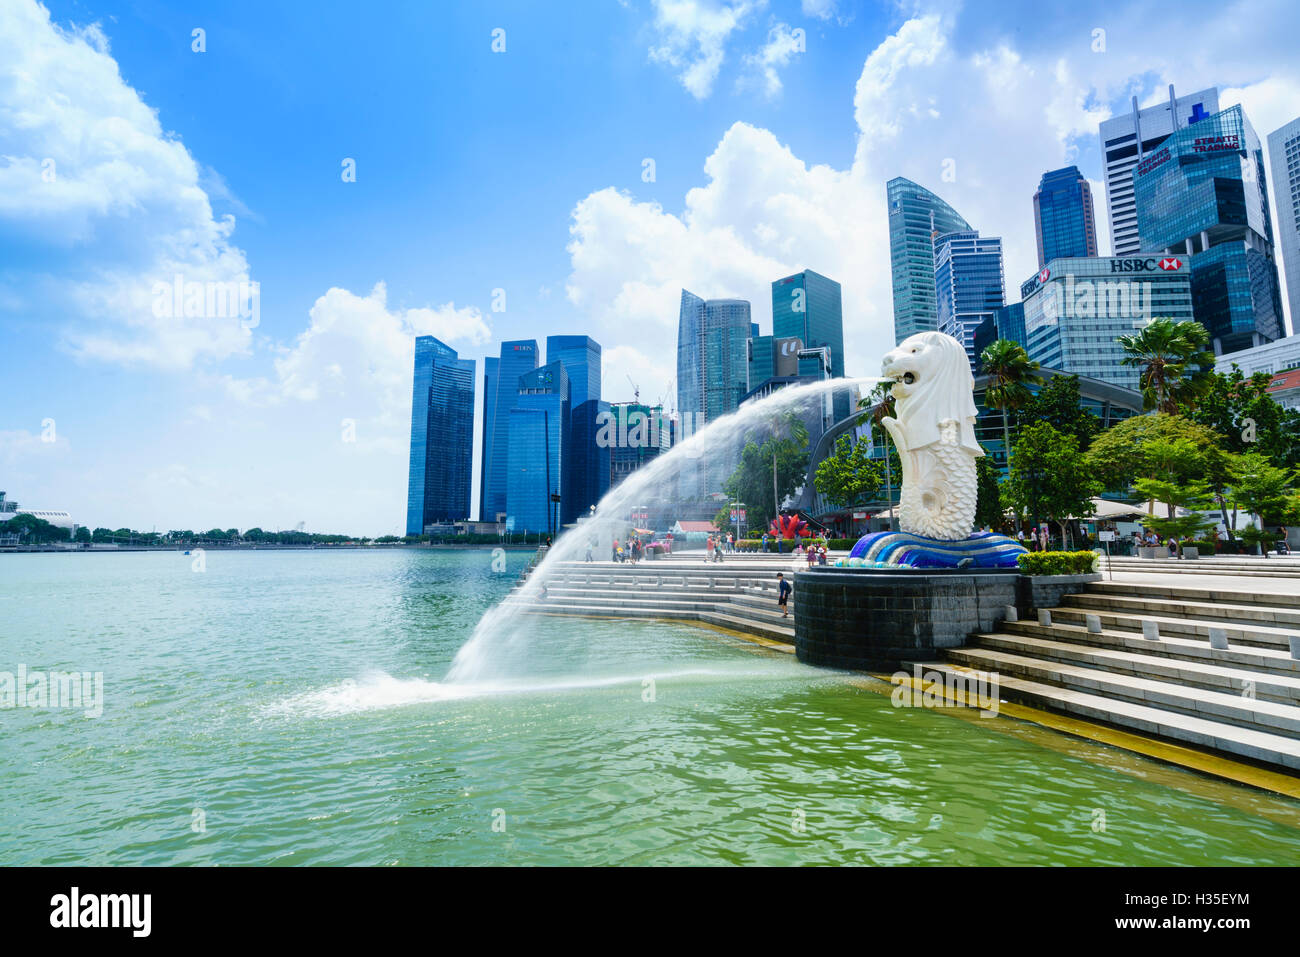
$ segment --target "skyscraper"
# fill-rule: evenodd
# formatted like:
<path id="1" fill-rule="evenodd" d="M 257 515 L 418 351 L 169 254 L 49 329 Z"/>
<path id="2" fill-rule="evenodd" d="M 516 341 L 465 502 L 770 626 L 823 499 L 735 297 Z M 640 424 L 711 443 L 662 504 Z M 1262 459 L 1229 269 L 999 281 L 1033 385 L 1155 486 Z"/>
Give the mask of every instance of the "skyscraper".
<path id="1" fill-rule="evenodd" d="M 1287 297 L 1291 334 L 1296 334 L 1300 320 L 1300 117 L 1269 134 L 1268 141 L 1274 194 L 1279 230 L 1277 243 L 1286 279 Z M 1286 334 L 1285 324 L 1282 331 Z"/>
<path id="2" fill-rule="evenodd" d="M 933 239 L 937 235 L 973 228 L 940 197 L 909 180 L 898 176 L 887 184 L 887 201 L 889 221 L 895 344 L 916 333 L 937 330 L 937 304 L 935 292 Z"/>
<path id="3" fill-rule="evenodd" d="M 538 367 L 539 358 L 537 342 L 533 340 L 515 340 L 502 343 L 496 371 L 496 395 L 493 404 L 491 425 L 484 423 L 485 441 L 482 451 L 482 480 L 485 491 L 480 508 L 481 520 L 494 521 L 507 511 L 506 497 L 509 454 L 509 415 L 517 401 L 519 376 Z"/>
<path id="4" fill-rule="evenodd" d="M 560 525 L 559 505 L 552 496 L 563 497 L 565 463 L 568 456 L 566 447 L 571 435 L 570 408 L 570 384 L 564 365 L 557 360 L 518 376 L 515 402 L 508 414 L 507 483 L 507 526 L 510 530 L 556 534 Z"/>
<path id="5" fill-rule="evenodd" d="M 937 236 L 934 242 L 934 279 L 936 291 L 938 329 L 960 341 L 967 354 L 973 372 L 978 371 L 973 339 L 976 329 L 1005 303 L 1001 240 L 996 237 L 980 237 L 977 230 L 964 230 Z"/>
<path id="6" fill-rule="evenodd" d="M 734 410 L 748 389 L 747 344 L 752 332 L 749 301 L 734 299 L 704 300 L 683 289 L 679 317 L 677 370 L 678 412 L 693 414 L 696 428 Z"/>
<path id="7" fill-rule="evenodd" d="M 1266 175 L 1261 143 L 1239 104 L 1200 120 L 1193 126 L 1174 133 L 1135 167 L 1132 174 L 1141 248 L 1149 252 L 1161 251 L 1171 257 L 1190 256 L 1194 318 L 1208 329 L 1216 355 L 1275 340 L 1283 335 L 1283 314 L 1277 269 L 1274 257 Z"/>
<path id="8" fill-rule="evenodd" d="M 567 524 L 588 513 L 590 506 L 595 505 L 610 487 L 610 454 L 597 446 L 598 417 L 604 405 L 601 401 L 601 346 L 588 336 L 563 335 L 546 337 L 546 357 L 548 365 L 558 361 L 563 364 L 570 385 L 571 419 L 571 433 L 567 447 L 569 458 L 565 468 L 567 485 L 562 493 L 561 514 L 563 523 Z"/>
<path id="9" fill-rule="evenodd" d="M 1177 99 L 1171 83 L 1168 102 L 1139 110 L 1136 95 L 1132 100 L 1132 111 L 1100 123 L 1100 137 L 1106 172 L 1106 190 L 1112 242 L 1112 256 L 1125 256 L 1148 250 L 1140 245 L 1136 210 L 1134 199 L 1132 169 L 1173 133 L 1219 111 L 1217 88 L 1211 88 Z"/>
<path id="10" fill-rule="evenodd" d="M 406 535 L 421 535 L 426 525 L 463 520 L 469 517 L 471 484 L 475 377 L 475 361 L 458 357 L 457 352 L 432 336 L 419 336 L 415 342 Z"/>
<path id="11" fill-rule="evenodd" d="M 499 377 L 498 373 L 500 361 L 499 357 L 485 357 L 484 362 L 483 389 L 483 412 L 481 425 L 479 506 L 479 521 L 496 521 L 496 514 L 489 515 L 487 500 L 488 461 L 491 448 Z"/>
<path id="12" fill-rule="evenodd" d="M 1104 381 L 1130 389 L 1139 389 L 1139 369 L 1122 364 L 1125 353 L 1117 337 L 1135 334 L 1153 318 L 1160 317 L 1181 321 L 1193 319 L 1192 272 L 1184 257 L 1141 256 L 1133 257 L 1086 257 L 1054 259 L 1021 285 L 1023 327 L 1028 355 L 1043 366 Z"/>
<path id="13" fill-rule="evenodd" d="M 1059 258 L 1096 256 L 1098 251 L 1091 186 L 1075 165 L 1043 174 L 1038 188 L 1033 197 L 1033 203 L 1039 267 L 1043 267 L 1049 260 Z"/>
<path id="14" fill-rule="evenodd" d="M 801 340 L 805 349 L 827 348 L 830 352 L 832 379 L 845 377 L 841 288 L 839 283 L 811 270 L 805 271 L 774 281 L 772 287 L 773 336 L 776 340 L 793 337 Z M 850 415 L 848 390 L 833 397 L 833 413 L 837 421 Z"/>

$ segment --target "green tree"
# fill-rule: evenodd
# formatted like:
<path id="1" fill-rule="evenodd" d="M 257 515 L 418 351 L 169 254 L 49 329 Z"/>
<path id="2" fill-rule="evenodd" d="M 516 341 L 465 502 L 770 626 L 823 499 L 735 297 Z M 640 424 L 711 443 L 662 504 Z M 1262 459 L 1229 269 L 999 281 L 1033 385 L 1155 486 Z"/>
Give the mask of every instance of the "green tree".
<path id="1" fill-rule="evenodd" d="M 816 469 L 814 483 L 816 490 L 832 502 L 842 506 L 850 506 L 862 503 L 877 492 L 882 485 L 883 471 L 872 459 L 870 443 L 866 441 L 853 441 L 846 435 L 842 435 L 836 441 L 833 453 L 821 462 Z"/>
<path id="2" fill-rule="evenodd" d="M 1206 350 L 1209 337 L 1205 327 L 1193 320 L 1175 321 L 1168 318 L 1155 318 L 1135 335 L 1119 336 L 1118 340 L 1126 352 L 1121 364 L 1140 368 L 1140 386 L 1144 401 L 1144 408 L 1172 414 L 1189 405 L 1208 388 L 1210 375 L 1215 359 L 1213 353 Z"/>
<path id="3" fill-rule="evenodd" d="M 977 476 L 977 499 L 975 522 L 978 527 L 986 526 L 997 532 L 1005 525 L 1006 518 L 1001 501 L 1000 471 L 987 454 L 976 460 Z"/>
<path id="4" fill-rule="evenodd" d="M 863 425 L 870 425 L 874 442 L 875 435 L 879 434 L 883 440 L 886 501 L 892 509 L 895 498 L 894 492 L 901 478 L 901 463 L 888 431 L 883 424 L 883 418 L 895 416 L 895 402 L 892 392 L 893 382 L 883 381 L 876 385 L 868 395 L 859 400 L 858 407 L 866 410 L 858 421 Z M 891 530 L 895 527 L 892 514 L 889 521 Z"/>
<path id="5" fill-rule="evenodd" d="M 22 512 L 18 512 L 0 527 L 7 534 L 17 534 L 20 544 L 44 544 L 52 542 L 70 540 L 68 531 L 34 515 Z"/>
<path id="6" fill-rule="evenodd" d="M 745 502 L 751 528 L 764 527 L 777 515 L 773 495 L 773 470 L 775 465 L 777 498 L 783 501 L 799 489 L 805 480 L 808 463 L 808 430 L 796 414 L 788 413 L 772 421 L 763 434 L 757 431 L 748 436 L 735 470 L 722 486 L 731 501 Z"/>
<path id="7" fill-rule="evenodd" d="M 1096 508 L 1090 500 L 1101 492 L 1101 484 L 1089 475 L 1084 454 L 1079 451 L 1077 439 L 1071 435 L 1064 435 L 1046 423 L 1034 423 L 1022 429 L 1015 447 L 1010 476 L 1004 487 L 1008 503 L 1033 517 L 1055 522 L 1060 526 L 1063 542 L 1068 538 L 1066 523 L 1069 518 L 1081 519 L 1090 516 Z"/>
<path id="8" fill-rule="evenodd" d="M 1030 385 L 1042 385 L 1043 379 L 1038 373 L 1039 363 L 1030 359 L 1024 348 L 1012 340 L 999 339 L 987 346 L 980 356 L 981 372 L 989 377 L 984 398 L 985 407 L 1001 410 L 1002 415 L 1004 450 L 1009 466 L 1012 448 L 1009 419 L 1010 412 L 1023 407 L 1034 397 Z"/>
<path id="9" fill-rule="evenodd" d="M 1292 509 L 1290 478 L 1286 471 L 1273 465 L 1266 456 L 1258 451 L 1229 456 L 1229 470 L 1231 485 L 1230 500 L 1235 508 L 1257 517 L 1257 530 L 1242 530 L 1242 538 L 1254 545 L 1269 541 L 1275 536 L 1265 530 L 1265 520 L 1286 516 Z"/>
<path id="10" fill-rule="evenodd" d="M 1293 469 L 1300 465 L 1300 411 L 1283 408 L 1267 391 L 1273 377 L 1261 371 L 1246 377 L 1234 363 L 1229 373 L 1212 373 L 1208 378 L 1207 388 L 1187 414 L 1188 418 L 1214 430 L 1220 438 L 1221 447 L 1230 453 L 1260 452 L 1268 456 L 1278 467 Z"/>
<path id="11" fill-rule="evenodd" d="M 1087 469 L 1109 489 L 1122 490 L 1129 488 L 1139 478 L 1169 478 L 1160 468 L 1160 463 L 1152 460 L 1149 451 L 1154 444 L 1186 440 L 1206 455 L 1217 446 L 1216 436 L 1211 430 L 1180 416 L 1161 413 L 1153 415 L 1134 416 L 1107 429 L 1094 440 L 1087 453 Z M 1180 480 L 1185 476 L 1179 475 L 1176 480 Z"/>
<path id="12" fill-rule="evenodd" d="M 75 532 L 75 539 L 78 543 L 89 544 L 92 540 L 92 531 L 84 526 L 78 526 Z"/>
<path id="13" fill-rule="evenodd" d="M 1059 432 L 1074 435 L 1078 440 L 1080 449 L 1086 451 L 1094 439 L 1102 430 L 1102 423 L 1100 418 L 1083 407 L 1077 375 L 1055 375 L 1019 409 L 1018 418 L 1024 422 L 1046 422 Z"/>

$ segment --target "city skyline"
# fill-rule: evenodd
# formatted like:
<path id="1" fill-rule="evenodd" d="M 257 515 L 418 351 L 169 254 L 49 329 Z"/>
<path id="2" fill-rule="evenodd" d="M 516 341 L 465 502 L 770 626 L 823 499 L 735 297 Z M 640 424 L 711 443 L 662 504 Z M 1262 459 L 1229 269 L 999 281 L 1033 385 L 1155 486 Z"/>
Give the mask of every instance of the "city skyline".
<path id="1" fill-rule="evenodd" d="M 1295 118 L 1300 75 L 1280 39 L 1265 32 L 1241 42 L 1227 29 L 1211 55 L 1193 41 L 1224 20 L 1211 4 L 1151 42 L 1157 11 L 1139 6 L 1108 28 L 1102 51 L 1084 14 L 1067 15 L 1030 39 L 1008 40 L 1022 11 L 987 4 L 897 15 L 846 2 L 824 19 L 790 3 L 738 17 L 736 28 L 706 37 L 666 6 L 636 4 L 599 11 L 577 28 L 593 54 L 575 64 L 540 40 L 557 30 L 538 12 L 505 8 L 506 52 L 494 55 L 488 16 L 456 10 L 448 19 L 402 10 L 383 29 L 321 12 L 316 48 L 353 51 L 341 64 L 283 44 L 284 22 L 236 3 L 244 21 L 265 26 L 237 37 L 216 18 L 206 28 L 206 51 L 192 52 L 190 15 L 169 13 L 156 23 L 83 5 L 21 3 L 0 12 L 0 68 L 31 75 L 69 104 L 41 129 L 0 128 L 0 147 L 13 160 L 0 175 L 0 317 L 16 364 L 0 432 L 0 466 L 16 499 L 113 526 L 296 526 L 372 534 L 399 531 L 416 335 L 433 334 L 471 360 L 498 356 L 501 342 L 578 331 L 602 343 L 607 401 L 632 399 L 631 377 L 653 401 L 673 379 L 674 359 L 662 345 L 681 289 L 754 303 L 753 319 L 769 330 L 768 293 L 772 279 L 813 268 L 843 284 L 845 372 L 870 374 L 893 335 L 885 183 L 900 175 L 935 191 L 985 234 L 1002 236 L 1010 285 L 1034 270 L 1034 230 L 1025 200 L 1044 170 L 1078 164 L 1099 197 L 1102 177 L 1098 123 L 1138 102 L 1156 106 L 1176 89 L 1219 88 L 1221 107 L 1240 101 L 1261 134 Z M 258 282 L 249 314 L 228 321 L 169 323 L 155 312 L 154 284 Z M 394 33 L 443 38 L 447 63 L 435 77 L 413 78 L 407 56 L 376 56 Z M 543 129 L 535 99 L 572 103 L 591 103 L 562 133 Z M 537 112 L 540 120 L 517 132 L 541 148 L 497 150 L 503 109 L 510 123 Z M 804 51 L 762 56 L 780 26 L 803 31 Z M 114 157 L 100 119 L 111 117 L 135 134 Z M 28 86 L 5 87 L 10 111 L 31 110 Z M 471 74 L 445 102 L 428 92 Z M 555 78 L 531 92 L 517 82 L 522 74 Z M 609 105 L 621 101 L 644 107 L 627 119 Z M 322 90 L 304 101 L 297 72 Z M 245 129 L 253 96 L 267 108 Z M 476 407 L 474 463 L 485 429 Z M 1284 6 L 1262 4 L 1262 16 L 1283 16 Z M 483 482 L 475 464 L 473 515 Z"/>

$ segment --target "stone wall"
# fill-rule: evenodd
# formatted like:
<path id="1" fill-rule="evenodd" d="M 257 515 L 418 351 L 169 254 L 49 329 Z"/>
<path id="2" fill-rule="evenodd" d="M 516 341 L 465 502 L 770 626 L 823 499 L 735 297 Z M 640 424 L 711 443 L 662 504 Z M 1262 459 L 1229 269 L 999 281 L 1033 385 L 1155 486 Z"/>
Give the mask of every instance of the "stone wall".
<path id="1" fill-rule="evenodd" d="M 992 629 L 1004 616 L 1006 606 L 1018 603 L 1019 572 L 998 570 L 881 570 L 822 567 L 796 573 L 793 580 L 795 608 L 795 643 L 798 660 L 810 664 L 855 670 L 894 671 L 904 662 L 936 658 L 939 649 L 961 646 L 972 632 Z"/>

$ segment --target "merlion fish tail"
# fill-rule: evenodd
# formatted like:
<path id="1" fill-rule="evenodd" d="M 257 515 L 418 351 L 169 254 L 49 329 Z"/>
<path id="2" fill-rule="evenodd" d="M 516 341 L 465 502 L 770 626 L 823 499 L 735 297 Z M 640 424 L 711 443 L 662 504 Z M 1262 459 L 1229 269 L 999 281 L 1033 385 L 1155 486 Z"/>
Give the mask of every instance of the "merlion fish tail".
<path id="1" fill-rule="evenodd" d="M 922 534 L 939 539 L 958 540 L 967 538 L 974 523 L 977 488 L 975 458 L 960 443 L 960 425 L 956 420 L 946 419 L 939 424 L 940 441 L 927 449 L 934 457 L 933 467 L 922 479 L 919 500 L 919 513 L 916 517 L 917 525 L 923 529 Z"/>

